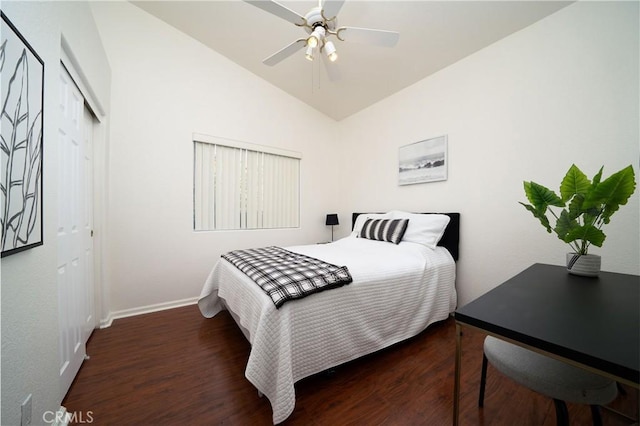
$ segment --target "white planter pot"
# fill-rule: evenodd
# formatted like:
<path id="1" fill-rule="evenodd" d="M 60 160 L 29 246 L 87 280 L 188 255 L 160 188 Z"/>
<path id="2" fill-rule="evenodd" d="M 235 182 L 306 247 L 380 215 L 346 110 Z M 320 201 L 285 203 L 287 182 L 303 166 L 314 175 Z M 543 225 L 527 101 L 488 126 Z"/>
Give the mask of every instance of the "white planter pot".
<path id="1" fill-rule="evenodd" d="M 570 274 L 593 277 L 598 276 L 601 268 L 601 257 L 598 255 L 589 254 L 581 255 L 574 253 L 566 253 L 566 259 L 567 269 Z"/>

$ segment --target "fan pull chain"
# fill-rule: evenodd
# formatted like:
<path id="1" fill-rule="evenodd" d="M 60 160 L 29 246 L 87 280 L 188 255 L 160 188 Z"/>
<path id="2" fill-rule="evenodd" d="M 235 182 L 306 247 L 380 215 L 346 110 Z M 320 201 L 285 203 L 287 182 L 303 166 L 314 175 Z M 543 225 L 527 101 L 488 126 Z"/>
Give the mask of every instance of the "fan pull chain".
<path id="1" fill-rule="evenodd" d="M 317 90 L 321 90 L 321 66 L 322 58 L 320 57 L 321 53 L 319 52 L 318 56 L 318 60 L 314 61 L 317 65 L 316 66 L 316 74 L 317 87 L 316 85 Z"/>
<path id="2" fill-rule="evenodd" d="M 315 91 L 320 89 L 319 67 L 316 65 L 319 61 L 318 60 L 314 60 L 311 64 L 311 84 L 312 94 L 315 94 Z"/>
<path id="3" fill-rule="evenodd" d="M 313 61 L 311 64 L 311 89 L 312 95 L 315 94 L 315 62 L 317 61 Z"/>

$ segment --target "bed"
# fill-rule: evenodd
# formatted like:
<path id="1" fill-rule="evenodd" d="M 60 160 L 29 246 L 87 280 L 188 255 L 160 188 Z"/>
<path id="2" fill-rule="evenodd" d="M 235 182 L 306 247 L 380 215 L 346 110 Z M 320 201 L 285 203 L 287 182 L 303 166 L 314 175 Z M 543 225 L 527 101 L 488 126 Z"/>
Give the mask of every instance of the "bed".
<path id="1" fill-rule="evenodd" d="M 383 214 L 353 213 L 353 234 L 331 243 L 289 247 L 285 249 L 334 264 L 347 266 L 353 279 L 350 284 L 285 303 L 279 309 L 260 287 L 225 259 L 218 260 L 205 282 L 198 304 L 204 317 L 212 317 L 222 310 L 227 309 L 252 345 L 244 376 L 271 402 L 274 424 L 282 422 L 293 412 L 295 405 L 295 383 L 304 378 L 384 348 L 417 335 L 432 323 L 446 319 L 456 308 L 455 263 L 458 257 L 459 213 L 431 214 L 414 214 L 395 211 Z M 367 219 L 408 217 L 408 225 L 402 241 L 398 244 L 359 237 L 362 228 Z M 413 232 L 420 220 L 443 217 L 448 222 L 440 234 Z M 411 237 L 418 238 L 420 242 L 411 241 Z"/>

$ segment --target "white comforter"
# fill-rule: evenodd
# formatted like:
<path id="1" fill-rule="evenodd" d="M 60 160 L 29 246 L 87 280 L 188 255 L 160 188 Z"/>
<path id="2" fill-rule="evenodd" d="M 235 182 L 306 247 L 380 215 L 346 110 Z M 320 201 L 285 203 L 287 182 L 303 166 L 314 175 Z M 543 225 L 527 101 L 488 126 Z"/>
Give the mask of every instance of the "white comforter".
<path id="1" fill-rule="evenodd" d="M 278 310 L 266 294 L 253 282 L 224 259 L 219 260 L 207 279 L 198 302 L 199 307 L 204 317 L 212 317 L 227 306 L 248 334 L 252 347 L 245 373 L 248 380 L 271 401 L 274 423 L 281 423 L 293 412 L 295 404 L 294 383 L 303 378 L 383 348 L 416 335 L 432 323 L 446 318 L 456 307 L 455 276 L 455 263 L 447 250 L 440 247 L 434 250 L 415 243 L 403 242 L 398 245 L 353 237 L 348 237 L 333 243 L 291 247 L 286 248 L 334 264 L 347 266 L 353 278 L 352 284 L 311 295 L 303 299 L 287 302 Z"/>

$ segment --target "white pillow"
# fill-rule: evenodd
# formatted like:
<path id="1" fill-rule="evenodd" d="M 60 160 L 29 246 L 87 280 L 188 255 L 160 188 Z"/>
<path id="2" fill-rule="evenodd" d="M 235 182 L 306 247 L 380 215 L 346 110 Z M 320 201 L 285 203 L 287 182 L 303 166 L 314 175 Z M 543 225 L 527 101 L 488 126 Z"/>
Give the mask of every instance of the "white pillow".
<path id="1" fill-rule="evenodd" d="M 353 236 L 358 237 L 364 224 L 367 219 L 390 219 L 391 217 L 390 213 L 376 214 L 370 213 L 365 214 L 360 214 L 356 219 L 353 230 L 351 234 Z"/>
<path id="2" fill-rule="evenodd" d="M 394 219 L 410 219 L 405 233 L 402 239 L 403 242 L 412 242 L 424 245 L 434 250 L 442 237 L 447 226 L 450 220 L 449 216 L 441 214 L 418 214 L 399 211 L 392 211 L 388 213 Z"/>

